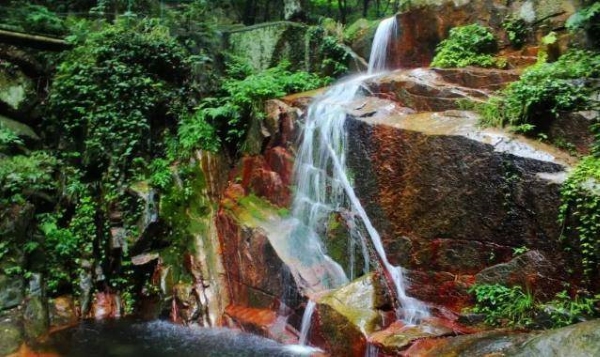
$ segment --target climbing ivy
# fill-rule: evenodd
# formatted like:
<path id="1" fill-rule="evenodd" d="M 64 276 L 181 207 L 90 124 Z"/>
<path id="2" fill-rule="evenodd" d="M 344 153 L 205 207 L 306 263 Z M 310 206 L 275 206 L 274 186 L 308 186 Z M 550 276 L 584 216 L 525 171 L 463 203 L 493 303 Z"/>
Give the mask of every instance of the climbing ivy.
<path id="1" fill-rule="evenodd" d="M 146 20 L 134 23 L 122 21 L 90 35 L 82 45 L 78 46 L 58 68 L 49 100 L 50 118 L 65 149 L 81 153 L 80 162 L 92 172 L 99 173 L 110 183 L 127 182 L 141 167 L 133 164 L 135 158 L 148 155 L 160 145 L 162 128 L 168 127 L 170 122 L 176 121 L 182 112 L 186 112 L 185 98 L 190 96 L 185 85 L 190 68 L 186 51 L 169 33 L 167 29 L 155 22 Z"/>
<path id="2" fill-rule="evenodd" d="M 570 175 L 561 188 L 562 203 L 560 207 L 559 219 L 564 227 L 563 239 L 568 245 L 567 236 L 572 233 L 576 236 L 575 248 L 577 252 L 581 254 L 581 262 L 586 278 L 589 280 L 597 277 L 600 260 L 600 159 L 590 156 L 583 159 Z"/>

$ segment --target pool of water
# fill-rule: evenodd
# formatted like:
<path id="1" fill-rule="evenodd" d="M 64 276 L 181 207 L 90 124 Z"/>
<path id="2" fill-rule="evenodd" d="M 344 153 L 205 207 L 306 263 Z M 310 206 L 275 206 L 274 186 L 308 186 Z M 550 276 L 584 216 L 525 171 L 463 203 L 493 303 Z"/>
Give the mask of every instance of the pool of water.
<path id="1" fill-rule="evenodd" d="M 258 336 L 229 329 L 203 328 L 197 328 L 174 325 L 164 321 L 140 322 L 121 320 L 99 322 L 95 321 L 85 321 L 75 327 L 54 333 L 43 343 L 33 347 L 37 350 L 50 351 L 60 356 L 79 357 L 157 357 L 161 356 L 198 357 L 245 357 L 256 356 L 265 357 L 269 356 L 282 357 L 310 356 L 318 350 L 309 347 L 294 345 L 283 345 L 271 340 Z"/>

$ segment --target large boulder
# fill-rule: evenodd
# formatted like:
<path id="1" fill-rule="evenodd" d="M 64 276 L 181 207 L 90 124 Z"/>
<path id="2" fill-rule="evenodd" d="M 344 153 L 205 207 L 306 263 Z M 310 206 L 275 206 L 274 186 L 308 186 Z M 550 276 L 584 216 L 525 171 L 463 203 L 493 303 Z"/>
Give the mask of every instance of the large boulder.
<path id="1" fill-rule="evenodd" d="M 17 67 L 13 65 L 7 70 L 0 70 L 0 101 L 7 111 L 12 113 L 25 114 L 30 110 L 35 102 L 36 95 L 35 86 L 33 80 L 28 77 Z"/>
<path id="2" fill-rule="evenodd" d="M 600 320 L 595 320 L 584 322 L 563 328 L 545 332 L 526 341 L 513 353 L 507 355 L 516 357 L 535 356 L 557 357 L 562 356 L 579 357 L 596 356 L 600 355 Z"/>
<path id="3" fill-rule="evenodd" d="M 362 277 L 341 288 L 324 294 L 316 298 L 316 312 L 313 316 L 309 340 L 315 344 L 336 356 L 363 356 L 367 347 L 367 336 L 385 325 L 386 311 L 390 311 L 391 306 L 390 297 L 386 292 L 385 285 L 379 276 L 375 274 L 370 274 Z"/>
<path id="4" fill-rule="evenodd" d="M 419 270 L 450 272 L 455 275 L 474 274 L 487 267 L 510 259 L 514 248 L 524 246 L 541 251 L 552 261 L 564 261 L 559 238 L 561 227 L 556 221 L 560 202 L 560 184 L 566 175 L 571 158 L 547 146 L 495 130 L 482 130 L 477 127 L 477 119 L 471 112 L 447 111 L 438 113 L 398 114 L 374 114 L 364 117 L 357 116 L 347 123 L 350 136 L 355 139 L 350 148 L 349 165 L 354 172 L 355 187 L 372 219 L 382 235 L 388 256 L 393 263 Z M 389 111 L 395 104 L 391 102 L 382 107 Z"/>

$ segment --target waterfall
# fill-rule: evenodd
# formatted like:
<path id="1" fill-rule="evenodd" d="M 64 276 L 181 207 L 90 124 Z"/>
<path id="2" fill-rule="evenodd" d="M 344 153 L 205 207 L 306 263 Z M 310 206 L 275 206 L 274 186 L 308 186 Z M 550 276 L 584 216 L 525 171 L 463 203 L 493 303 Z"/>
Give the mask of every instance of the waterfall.
<path id="1" fill-rule="evenodd" d="M 355 192 L 346 171 L 347 141 L 345 126 L 348 105 L 360 98 L 364 81 L 384 71 L 387 60 L 388 46 L 397 29 L 396 20 L 392 17 L 381 22 L 376 32 L 372 48 L 368 74 L 347 79 L 333 86 L 325 93 L 314 100 L 307 110 L 302 136 L 294 167 L 296 189 L 290 217 L 277 227 L 278 234 L 287 233 L 285 239 L 274 244 L 276 250 L 289 267 L 300 289 L 308 296 L 324 290 L 339 287 L 349 282 L 343 269 L 326 254 L 320 237 L 327 233 L 327 224 L 331 214 L 337 214 L 344 219 L 352 237 L 361 244 L 365 262 L 369 259 L 366 246 L 370 243 L 387 278 L 393 285 L 400 307 L 397 317 L 412 325 L 428 315 L 426 307 L 416 299 L 407 296 L 403 269 L 389 263 L 379 234 L 373 225 Z M 301 330 L 301 342 L 305 344 L 315 303 L 309 299 L 303 318 Z"/>
<path id="2" fill-rule="evenodd" d="M 395 38 L 397 31 L 397 21 L 395 16 L 394 16 L 382 21 L 378 26 L 372 44 L 369 61 L 368 72 L 370 74 L 381 72 L 386 69 L 389 46 L 390 42 Z"/>
<path id="3" fill-rule="evenodd" d="M 310 332 L 310 325 L 316 304 L 313 300 L 308 300 L 302 319 L 299 341 L 299 345 L 305 345 L 307 341 L 309 330 Z"/>

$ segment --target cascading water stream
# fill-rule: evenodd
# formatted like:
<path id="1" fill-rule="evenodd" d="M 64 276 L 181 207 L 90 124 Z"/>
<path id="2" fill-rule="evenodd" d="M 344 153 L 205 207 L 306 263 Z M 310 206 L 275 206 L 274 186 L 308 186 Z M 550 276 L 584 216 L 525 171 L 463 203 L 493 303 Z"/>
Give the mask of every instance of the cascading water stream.
<path id="1" fill-rule="evenodd" d="M 387 62 L 388 46 L 397 29 L 395 16 L 381 22 L 376 32 L 371 51 L 368 74 L 349 79 L 335 85 L 311 104 L 308 108 L 300 147 L 297 156 L 294 170 L 295 174 L 296 190 L 292 207 L 292 218 L 286 220 L 287 232 L 287 245 L 295 248 L 294 258 L 287 256 L 287 261 L 293 261 L 295 265 L 288 265 L 299 287 L 308 296 L 324 290 L 339 287 L 349 281 L 342 268 L 324 253 L 323 244 L 319 237 L 325 234 L 328 220 L 332 214 L 338 214 L 344 218 L 351 232 L 351 237 L 359 237 L 365 261 L 368 261 L 367 244 L 361 231 L 361 227 L 365 231 L 388 280 L 392 280 L 394 290 L 402 311 L 398 311 L 398 317 L 411 325 L 429 314 L 421 302 L 406 295 L 403 270 L 389 263 L 379 234 L 373 225 L 356 194 L 346 173 L 346 134 L 344 126 L 347 114 L 347 106 L 360 97 L 361 88 L 365 80 L 383 72 Z M 306 343 L 315 302 L 309 300 L 303 317 L 300 344 Z M 318 254 L 307 256 L 301 253 L 311 251 Z"/>

